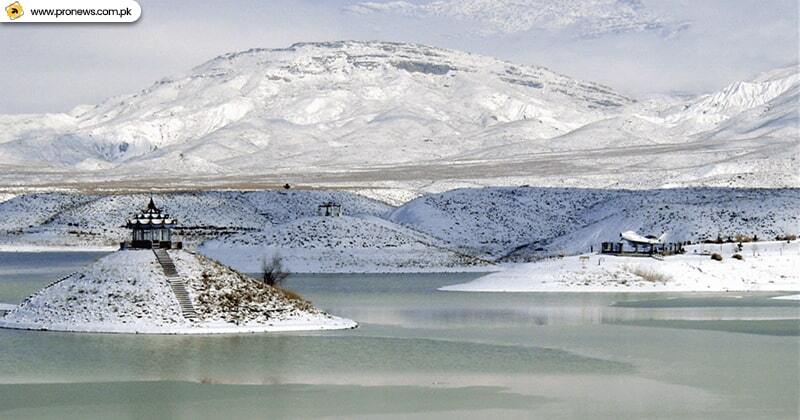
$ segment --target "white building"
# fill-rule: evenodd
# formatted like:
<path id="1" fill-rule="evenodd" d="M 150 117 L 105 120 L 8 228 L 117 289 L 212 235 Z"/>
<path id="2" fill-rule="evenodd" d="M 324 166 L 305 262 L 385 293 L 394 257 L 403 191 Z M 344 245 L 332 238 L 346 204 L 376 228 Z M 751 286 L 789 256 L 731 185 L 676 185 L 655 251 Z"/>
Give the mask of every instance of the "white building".
<path id="1" fill-rule="evenodd" d="M 666 234 L 662 234 L 660 238 L 652 235 L 643 236 L 633 231 L 620 232 L 620 238 L 618 242 L 603 242 L 601 246 L 601 253 L 608 254 L 640 255 L 645 256 L 656 254 L 667 255 L 682 252 L 682 244 L 678 243 L 665 243 L 663 240 Z"/>

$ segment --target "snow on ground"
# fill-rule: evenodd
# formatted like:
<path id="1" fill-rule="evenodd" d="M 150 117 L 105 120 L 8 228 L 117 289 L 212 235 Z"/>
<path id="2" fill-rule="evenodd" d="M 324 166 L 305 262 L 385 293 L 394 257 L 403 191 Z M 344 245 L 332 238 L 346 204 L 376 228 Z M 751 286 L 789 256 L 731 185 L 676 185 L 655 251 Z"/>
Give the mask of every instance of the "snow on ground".
<path id="1" fill-rule="evenodd" d="M 316 214 L 317 206 L 327 201 L 333 201 L 341 204 L 346 214 L 360 214 L 381 215 L 389 212 L 393 207 L 352 193 L 319 191 L 206 191 L 153 194 L 156 203 L 180 222 L 176 233 L 187 244 L 199 243 L 207 239 L 237 232 L 260 229 L 271 224 L 279 224 Z M 145 194 L 82 195 L 78 194 L 47 193 L 20 196 L 0 204 L 0 243 L 7 245 L 70 246 L 113 246 L 129 236 L 129 230 L 123 227 L 127 217 L 145 206 L 149 197 Z"/>
<path id="2" fill-rule="evenodd" d="M 708 291 L 800 291 L 800 242 L 768 242 L 746 243 L 742 252 L 743 260 L 734 259 L 735 244 L 688 246 L 686 254 L 667 257 L 662 260 L 646 257 L 622 257 L 594 254 L 588 254 L 557 258 L 549 258 L 539 262 L 509 265 L 505 270 L 482 277 L 467 283 L 441 287 L 446 291 L 495 292 L 683 292 Z M 723 261 L 713 261 L 706 252 L 717 252 L 723 256 Z"/>
<path id="3" fill-rule="evenodd" d="M 352 192 L 393 206 L 400 206 L 407 202 L 419 197 L 422 193 L 413 189 L 401 188 L 393 188 L 386 187 L 382 188 L 373 188 L 357 189 Z"/>
<path id="4" fill-rule="evenodd" d="M 203 256 L 184 252 L 171 251 L 177 270 L 187 284 L 187 288 L 200 318 L 200 328 L 211 328 L 217 330 L 229 330 L 241 327 L 255 330 L 273 327 L 287 331 L 291 325 L 301 329 L 325 329 L 352 328 L 356 325 L 353 321 L 332 316 L 313 307 L 310 302 L 283 290 L 266 285 Z"/>
<path id="5" fill-rule="evenodd" d="M 49 252 L 110 252 L 119 249 L 119 246 L 98 246 L 76 245 L 72 246 L 44 245 L 34 245 L 14 244 L 6 245 L 0 244 L 0 252 L 15 252 L 26 253 Z"/>
<path id="6" fill-rule="evenodd" d="M 8 193 L 0 192 L 0 203 L 7 201 L 17 196 L 19 194 L 12 193 Z"/>
<path id="7" fill-rule="evenodd" d="M 429 234 L 452 244 L 457 244 L 462 251 L 483 254 L 512 261 L 562 254 L 568 255 L 587 252 L 604 241 L 615 241 L 621 231 L 633 230 L 643 234 L 666 235 L 666 241 L 697 241 L 740 234 L 755 235 L 765 239 L 788 233 L 797 233 L 800 219 L 796 209 L 800 207 L 800 189 L 757 189 L 689 188 L 638 191 L 589 189 L 508 187 L 496 188 L 462 189 L 424 196 L 399 208 L 392 213 L 390 220 Z"/>
<path id="8" fill-rule="evenodd" d="M 797 234 L 800 223 L 800 189 L 683 188 L 656 190 L 628 190 L 575 188 L 491 187 L 460 189 L 422 196 L 396 208 L 354 193 L 316 190 L 206 191 L 154 194 L 155 202 L 180 221 L 174 236 L 190 249 L 197 249 L 242 271 L 257 271 L 262 256 L 279 253 L 294 272 L 385 272 L 456 271 L 485 269 L 486 262 L 525 262 L 556 255 L 573 255 L 589 251 L 604 241 L 617 240 L 621 231 L 632 230 L 642 234 L 666 235 L 666 241 L 696 241 L 738 235 L 756 235 L 763 240 L 786 234 Z M 21 195 L 0 204 L 0 250 L 57 249 L 67 247 L 111 249 L 130 235 L 123 226 L 128 215 L 144 206 L 148 198 L 145 194 L 78 195 L 58 192 Z M 344 216 L 339 218 L 316 217 L 318 205 L 332 200 L 342 205 Z"/>
<path id="9" fill-rule="evenodd" d="M 258 231 L 248 232 L 221 239 L 206 241 L 199 249 L 204 255 L 223 261 L 241 271 L 258 272 L 262 259 L 277 255 L 281 257 L 288 270 L 294 272 L 412 272 L 492 270 L 487 262 L 449 250 L 447 243 L 373 216 L 343 217 L 310 217 Z"/>
<path id="10" fill-rule="evenodd" d="M 199 315 L 198 321 L 189 321 L 183 317 L 177 300 L 152 250 L 128 250 L 113 253 L 61 281 L 45 288 L 28 298 L 0 319 L 0 327 L 27 329 L 90 332 L 190 334 L 354 328 L 356 324 L 352 321 L 332 316 L 316 309 L 310 303 L 263 284 L 212 261 L 185 251 L 169 251 L 181 276 L 187 281 L 187 288 Z"/>
<path id="11" fill-rule="evenodd" d="M 457 244 L 464 249 L 494 257 L 502 256 L 519 246 L 540 238 L 556 237 L 581 224 L 579 213 L 609 196 L 609 192 L 586 189 L 561 189 L 515 188 L 503 188 L 462 189 L 424 196 L 403 206 L 392 213 L 390 220 L 416 229 L 453 244 Z"/>
<path id="12" fill-rule="evenodd" d="M 19 195 L 7 200 L 0 202 L 0 232 L 21 233 L 26 229 L 48 223 L 59 214 L 69 209 L 91 201 L 91 196 L 56 192 L 36 193 Z"/>
<path id="13" fill-rule="evenodd" d="M 166 279 L 152 251 L 123 251 L 107 256 L 96 263 L 58 283 L 44 289 L 28 298 L 17 308 L 5 316 L 1 322 L 11 322 L 24 325 L 37 325 L 43 328 L 61 330 L 73 329 L 91 331 L 103 330 L 105 325 L 110 324 L 119 329 L 129 329 L 133 331 L 141 331 L 151 328 L 157 329 L 172 326 L 188 326 L 181 315 L 177 300 L 173 296 Z"/>
<path id="14" fill-rule="evenodd" d="M 800 294 L 796 294 L 792 295 L 789 295 L 774 297 L 771 299 L 784 300 L 799 300 L 800 302 Z"/>

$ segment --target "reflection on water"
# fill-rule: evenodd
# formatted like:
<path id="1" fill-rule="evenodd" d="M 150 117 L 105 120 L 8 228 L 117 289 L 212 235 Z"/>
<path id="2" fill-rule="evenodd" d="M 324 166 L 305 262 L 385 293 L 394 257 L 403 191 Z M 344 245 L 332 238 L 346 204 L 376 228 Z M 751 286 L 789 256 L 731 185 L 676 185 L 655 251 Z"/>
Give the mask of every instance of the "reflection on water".
<path id="1" fill-rule="evenodd" d="M 796 328 L 800 304 L 769 299 L 776 294 L 750 294 L 738 299 L 726 294 L 530 294 L 437 292 L 437 287 L 472 280 L 478 274 L 294 275 L 285 284 L 330 312 L 357 320 L 361 325 L 357 330 L 224 336 L 136 336 L 0 330 L 0 418 L 44 418 L 175 417 L 189 418 L 250 417 L 315 417 L 326 415 L 342 418 L 367 417 L 406 418 L 413 414 L 450 418 L 540 417 L 545 418 L 797 418 L 799 340 Z M 19 299 L 52 280 L 41 267 L 58 276 L 94 259 L 93 255 L 15 255 L 16 263 L 0 267 L 0 297 Z"/>

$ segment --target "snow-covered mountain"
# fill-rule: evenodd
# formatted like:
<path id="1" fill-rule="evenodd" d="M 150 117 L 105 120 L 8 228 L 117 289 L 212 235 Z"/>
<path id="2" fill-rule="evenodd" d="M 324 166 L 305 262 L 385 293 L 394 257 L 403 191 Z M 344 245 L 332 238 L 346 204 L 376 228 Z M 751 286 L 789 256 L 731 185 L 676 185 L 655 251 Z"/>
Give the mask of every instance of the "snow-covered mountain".
<path id="1" fill-rule="evenodd" d="M 766 122 L 790 116 L 790 120 L 773 127 L 777 129 L 787 128 L 797 130 L 798 91 L 800 90 L 800 72 L 797 65 L 773 70 L 760 75 L 753 80 L 732 83 L 716 93 L 701 96 L 686 104 L 681 105 L 682 109 L 668 114 L 667 121 L 672 124 L 683 124 L 692 126 L 692 130 L 701 131 L 712 129 L 736 116 L 738 120 L 746 120 L 762 125 Z M 758 112 L 743 114 L 749 110 L 755 110 Z"/>
<path id="2" fill-rule="evenodd" d="M 414 44 L 346 41 L 296 44 L 285 49 L 255 49 L 219 56 L 181 75 L 166 78 L 133 95 L 113 98 L 95 106 L 81 106 L 65 114 L 0 116 L 0 123 L 9 128 L 0 133 L 0 184 L 7 186 L 98 184 L 138 189 L 153 182 L 213 185 L 281 184 L 286 181 L 322 185 L 440 190 L 455 185 L 516 184 L 647 187 L 685 185 L 789 186 L 798 184 L 796 171 L 798 75 L 797 66 L 777 70 L 749 82 L 736 83 L 717 93 L 687 100 L 635 100 L 599 84 L 574 80 L 541 67 L 515 64 L 486 57 Z"/>
<path id="3" fill-rule="evenodd" d="M 404 1 L 364 2 L 350 6 L 346 9 L 359 14 L 382 13 L 390 13 L 420 18 L 431 17 L 441 17 L 465 21 L 477 27 L 481 34 L 510 34 L 533 30 L 573 30 L 577 36 L 591 38 L 613 33 L 648 31 L 655 31 L 667 36 L 686 28 L 689 23 L 672 21 L 669 17 L 659 16 L 650 10 L 639 0 L 564 0 L 557 2 L 537 0 L 437 0 L 417 4 Z"/>
<path id="4" fill-rule="evenodd" d="M 111 99 L 95 107 L 79 107 L 66 116 L 47 116 L 41 120 L 43 127 L 25 120 L 26 129 L 6 134 L 2 151 L 3 161 L 56 163 L 90 166 L 90 162 L 120 163 L 139 159 L 186 162 L 187 169 L 216 171 L 224 167 L 279 166 L 408 162 L 439 157 L 483 146 L 469 134 L 506 122 L 531 119 L 539 126 L 528 135 L 547 138 L 614 113 L 632 101 L 600 85 L 579 82 L 538 67 L 519 66 L 484 57 L 416 45 L 381 43 L 340 42 L 315 44 L 298 44 L 282 50 L 257 49 L 224 55 L 196 67 L 186 75 L 164 79 L 135 95 Z"/>

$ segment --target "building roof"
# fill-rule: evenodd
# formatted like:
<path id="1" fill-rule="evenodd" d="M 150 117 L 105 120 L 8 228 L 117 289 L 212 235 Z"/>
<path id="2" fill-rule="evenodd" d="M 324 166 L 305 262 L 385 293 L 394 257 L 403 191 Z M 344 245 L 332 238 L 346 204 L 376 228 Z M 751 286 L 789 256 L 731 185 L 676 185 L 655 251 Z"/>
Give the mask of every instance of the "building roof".
<path id="1" fill-rule="evenodd" d="M 145 209 L 148 211 L 152 211 L 159 212 L 159 214 L 161 210 L 158 208 L 156 206 L 152 197 L 151 195 L 147 208 Z"/>
<path id="2" fill-rule="evenodd" d="M 620 233 L 621 238 L 631 242 L 649 244 L 658 244 L 663 242 L 660 239 L 656 238 L 650 238 L 640 235 L 633 231 L 627 231 Z"/>
<path id="3" fill-rule="evenodd" d="M 178 223 L 177 219 L 170 218 L 168 214 L 162 212 L 155 204 L 152 197 L 151 197 L 146 209 L 142 210 L 142 212 L 134 215 L 133 217 L 127 221 L 127 227 L 131 228 L 138 227 L 151 226 L 155 227 L 156 226 L 171 227 Z"/>

